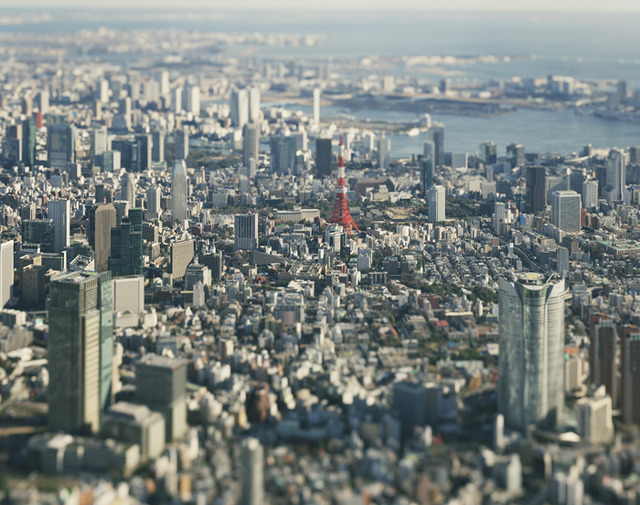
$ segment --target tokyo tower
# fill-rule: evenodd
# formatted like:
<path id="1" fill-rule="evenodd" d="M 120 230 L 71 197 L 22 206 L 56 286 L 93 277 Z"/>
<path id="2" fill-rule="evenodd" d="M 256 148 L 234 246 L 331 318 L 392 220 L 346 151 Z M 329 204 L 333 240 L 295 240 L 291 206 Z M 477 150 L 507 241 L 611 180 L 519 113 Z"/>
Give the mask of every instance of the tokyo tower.
<path id="1" fill-rule="evenodd" d="M 340 148 L 337 185 L 333 212 L 330 221 L 331 223 L 340 224 L 349 235 L 354 231 L 359 231 L 357 226 L 350 213 L 346 195 L 346 181 L 343 153 L 344 149 L 343 139 L 341 135 L 340 140 Z"/>

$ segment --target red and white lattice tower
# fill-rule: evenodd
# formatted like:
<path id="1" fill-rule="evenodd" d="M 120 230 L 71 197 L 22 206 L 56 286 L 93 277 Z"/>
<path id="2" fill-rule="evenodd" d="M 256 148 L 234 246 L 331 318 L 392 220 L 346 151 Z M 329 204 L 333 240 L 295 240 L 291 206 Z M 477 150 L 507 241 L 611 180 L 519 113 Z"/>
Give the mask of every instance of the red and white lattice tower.
<path id="1" fill-rule="evenodd" d="M 340 148 L 337 185 L 333 212 L 330 221 L 332 223 L 340 224 L 349 235 L 354 231 L 359 231 L 357 226 L 350 213 L 347 200 L 346 191 L 346 180 L 344 162 L 344 154 L 343 156 L 344 146 L 342 136 L 340 138 Z"/>

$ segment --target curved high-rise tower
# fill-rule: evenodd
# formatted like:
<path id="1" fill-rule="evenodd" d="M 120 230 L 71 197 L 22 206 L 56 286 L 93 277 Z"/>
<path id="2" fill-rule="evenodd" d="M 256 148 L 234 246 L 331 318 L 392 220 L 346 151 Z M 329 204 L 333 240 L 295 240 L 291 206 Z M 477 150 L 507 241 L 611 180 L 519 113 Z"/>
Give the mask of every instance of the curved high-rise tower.
<path id="1" fill-rule="evenodd" d="M 523 431 L 530 425 L 544 424 L 552 426 L 556 424 L 562 413 L 564 401 L 564 280 L 548 281 L 539 273 L 520 274 L 514 281 L 499 279 L 499 354 L 498 409 L 504 417 L 505 425 L 513 429 Z"/>
<path id="2" fill-rule="evenodd" d="M 188 219 L 188 209 L 187 205 L 188 197 L 188 182 L 186 164 L 184 160 L 176 160 L 173 165 L 172 171 L 171 188 L 171 212 L 173 218 L 181 221 L 187 219 Z"/>

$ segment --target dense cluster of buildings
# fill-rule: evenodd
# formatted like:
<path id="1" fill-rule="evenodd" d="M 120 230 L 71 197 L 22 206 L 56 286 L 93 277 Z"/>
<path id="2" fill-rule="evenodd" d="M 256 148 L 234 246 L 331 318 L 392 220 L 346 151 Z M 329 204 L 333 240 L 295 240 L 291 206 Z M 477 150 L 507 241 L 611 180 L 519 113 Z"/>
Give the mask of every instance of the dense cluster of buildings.
<path id="1" fill-rule="evenodd" d="M 340 93 L 350 83 L 299 63 L 228 61 L 225 74 L 217 66 L 224 56 L 198 64 L 173 65 L 152 56 L 137 68 L 58 59 L 25 66 L 11 60 L 0 73 L 0 154 L 0 503 L 364 504 L 597 503 L 637 504 L 640 412 L 640 147 L 594 149 L 588 145 L 575 155 L 530 153 L 520 144 L 483 143 L 474 154 L 447 152 L 444 126 L 424 120 L 430 138 L 412 158 L 394 158 L 390 139 L 382 133 L 321 116 L 322 96 Z M 311 103 L 312 115 L 264 104 L 271 91 L 286 88 Z M 542 94 L 571 96 L 588 93 L 571 81 L 551 78 Z"/>

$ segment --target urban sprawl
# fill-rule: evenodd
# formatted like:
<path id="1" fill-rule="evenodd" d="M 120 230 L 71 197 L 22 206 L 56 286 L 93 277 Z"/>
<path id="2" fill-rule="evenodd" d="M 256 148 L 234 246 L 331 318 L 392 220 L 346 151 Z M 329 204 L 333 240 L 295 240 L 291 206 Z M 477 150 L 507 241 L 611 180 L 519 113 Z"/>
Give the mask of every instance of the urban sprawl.
<path id="1" fill-rule="evenodd" d="M 447 151 L 446 124 L 432 122 L 429 113 L 494 116 L 515 108 L 572 109 L 614 120 L 635 119 L 640 96 L 623 81 L 584 82 L 562 75 L 469 84 L 446 78 L 447 65 L 466 63 L 453 57 L 335 59 L 255 56 L 248 48 L 315 46 L 318 36 L 98 30 L 65 35 L 4 33 L 0 34 L 0 504 L 365 505 L 640 504 L 640 146 L 585 147 L 573 153 L 537 153 L 526 150 L 526 138 L 499 147 L 488 138 L 473 154 Z M 324 108 L 414 110 L 418 119 L 408 124 L 360 121 L 348 114 L 323 115 Z M 404 159 L 395 156 L 390 134 L 429 135 L 417 153 Z M 444 75 L 434 82 L 417 75 L 421 70 Z M 490 66 L 497 57 L 484 56 L 473 60 Z"/>

